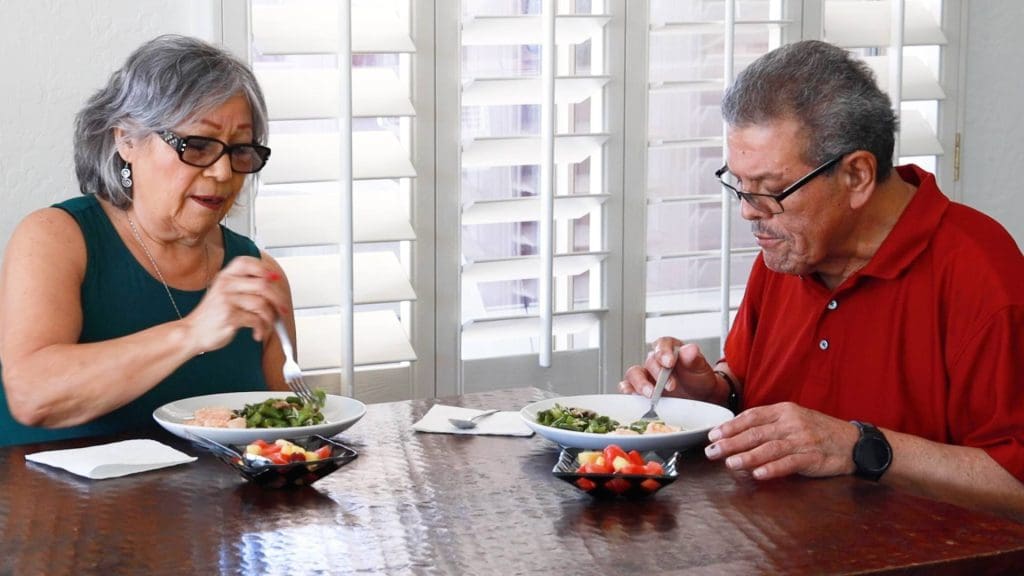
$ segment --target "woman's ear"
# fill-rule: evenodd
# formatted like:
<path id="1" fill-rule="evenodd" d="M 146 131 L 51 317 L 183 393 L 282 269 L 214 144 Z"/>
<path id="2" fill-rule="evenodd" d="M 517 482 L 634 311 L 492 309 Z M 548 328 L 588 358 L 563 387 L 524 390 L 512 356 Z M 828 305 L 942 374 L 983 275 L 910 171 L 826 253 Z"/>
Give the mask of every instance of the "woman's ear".
<path id="1" fill-rule="evenodd" d="M 125 162 L 132 162 L 132 157 L 134 154 L 135 148 L 134 143 L 123 128 L 115 127 L 113 131 L 114 138 L 118 153 Z"/>
<path id="2" fill-rule="evenodd" d="M 841 172 L 844 183 L 849 192 L 850 207 L 855 210 L 859 209 L 869 201 L 877 185 L 875 178 L 877 165 L 876 157 L 871 153 L 863 150 L 858 150 L 848 155 L 842 165 Z"/>

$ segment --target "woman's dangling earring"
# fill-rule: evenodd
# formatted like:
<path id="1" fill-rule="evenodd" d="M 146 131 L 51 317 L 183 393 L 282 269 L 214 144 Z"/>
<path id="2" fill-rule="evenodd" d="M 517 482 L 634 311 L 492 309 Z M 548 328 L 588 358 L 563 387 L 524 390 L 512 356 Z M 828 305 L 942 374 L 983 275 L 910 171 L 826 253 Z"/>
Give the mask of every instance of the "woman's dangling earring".
<path id="1" fill-rule="evenodd" d="M 129 189 L 133 186 L 133 182 L 131 178 L 132 174 L 131 167 L 130 163 L 126 162 L 124 167 L 120 171 L 121 180 L 121 184 L 123 188 Z"/>

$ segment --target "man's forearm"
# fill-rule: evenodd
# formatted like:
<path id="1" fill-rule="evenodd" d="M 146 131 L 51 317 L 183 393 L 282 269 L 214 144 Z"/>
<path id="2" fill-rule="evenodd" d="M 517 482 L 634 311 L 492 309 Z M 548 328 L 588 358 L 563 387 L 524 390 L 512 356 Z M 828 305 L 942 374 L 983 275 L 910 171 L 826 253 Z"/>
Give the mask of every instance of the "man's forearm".
<path id="1" fill-rule="evenodd" d="M 885 484 L 926 497 L 976 509 L 986 510 L 1024 522 L 1024 485 L 995 461 L 983 449 L 938 443 L 915 436 L 884 429 L 884 433 L 893 448 L 893 463 L 881 480 Z"/>

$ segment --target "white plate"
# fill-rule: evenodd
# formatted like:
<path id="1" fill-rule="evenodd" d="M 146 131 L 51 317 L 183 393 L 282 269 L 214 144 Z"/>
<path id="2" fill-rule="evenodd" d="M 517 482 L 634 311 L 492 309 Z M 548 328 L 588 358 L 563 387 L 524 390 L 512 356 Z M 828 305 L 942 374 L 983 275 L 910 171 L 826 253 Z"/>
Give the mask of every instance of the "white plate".
<path id="1" fill-rule="evenodd" d="M 681 432 L 662 434 L 628 435 L 585 433 L 545 426 L 537 422 L 537 413 L 552 408 L 556 403 L 564 407 L 573 407 L 587 409 L 611 418 L 625 425 L 641 418 L 650 406 L 650 399 L 639 395 L 605 394 L 560 397 L 535 402 L 521 409 L 520 414 L 527 425 L 540 435 L 564 447 L 587 449 L 602 449 L 610 444 L 616 444 L 628 451 L 635 449 L 639 451 L 676 449 L 680 450 L 705 443 L 708 431 L 715 426 L 732 418 L 732 412 L 721 406 L 693 400 L 663 397 L 657 405 L 658 414 L 668 424 L 682 428 Z"/>
<path id="2" fill-rule="evenodd" d="M 169 403 L 155 410 L 152 416 L 164 429 L 187 440 L 190 432 L 224 444 L 247 444 L 258 439 L 272 441 L 281 438 L 294 438 L 312 435 L 330 437 L 346 429 L 363 417 L 366 409 L 364 403 L 351 398 L 327 394 L 325 405 L 321 410 L 325 418 L 323 423 L 311 426 L 280 428 L 253 428 L 237 429 L 196 426 L 189 424 L 196 409 L 207 407 L 221 407 L 241 410 L 247 404 L 260 403 L 269 398 L 284 398 L 290 394 L 280 391 L 259 391 L 215 394 L 188 398 Z"/>

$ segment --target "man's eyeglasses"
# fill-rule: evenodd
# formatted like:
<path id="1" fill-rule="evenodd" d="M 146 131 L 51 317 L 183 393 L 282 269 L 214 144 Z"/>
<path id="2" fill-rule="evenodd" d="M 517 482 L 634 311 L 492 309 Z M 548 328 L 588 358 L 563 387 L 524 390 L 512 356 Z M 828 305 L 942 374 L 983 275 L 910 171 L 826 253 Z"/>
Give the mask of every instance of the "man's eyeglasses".
<path id="1" fill-rule="evenodd" d="M 783 213 L 782 200 L 791 195 L 816 177 L 836 164 L 849 153 L 843 153 L 831 159 L 814 169 L 779 193 L 775 194 L 752 193 L 739 190 L 740 183 L 737 177 L 730 172 L 727 164 L 715 172 L 715 175 L 723 186 L 734 192 L 739 200 L 746 200 L 750 206 L 761 212 L 775 215 Z"/>
<path id="2" fill-rule="evenodd" d="M 228 154 L 232 170 L 237 173 L 255 173 L 260 171 L 265 165 L 271 154 L 271 148 L 255 144 L 241 144 L 229 145 L 216 139 L 200 136 L 180 136 L 170 131 L 163 131 L 158 134 L 163 141 L 176 150 L 181 161 L 195 167 L 207 167 L 212 165 L 220 159 L 224 154 Z"/>

